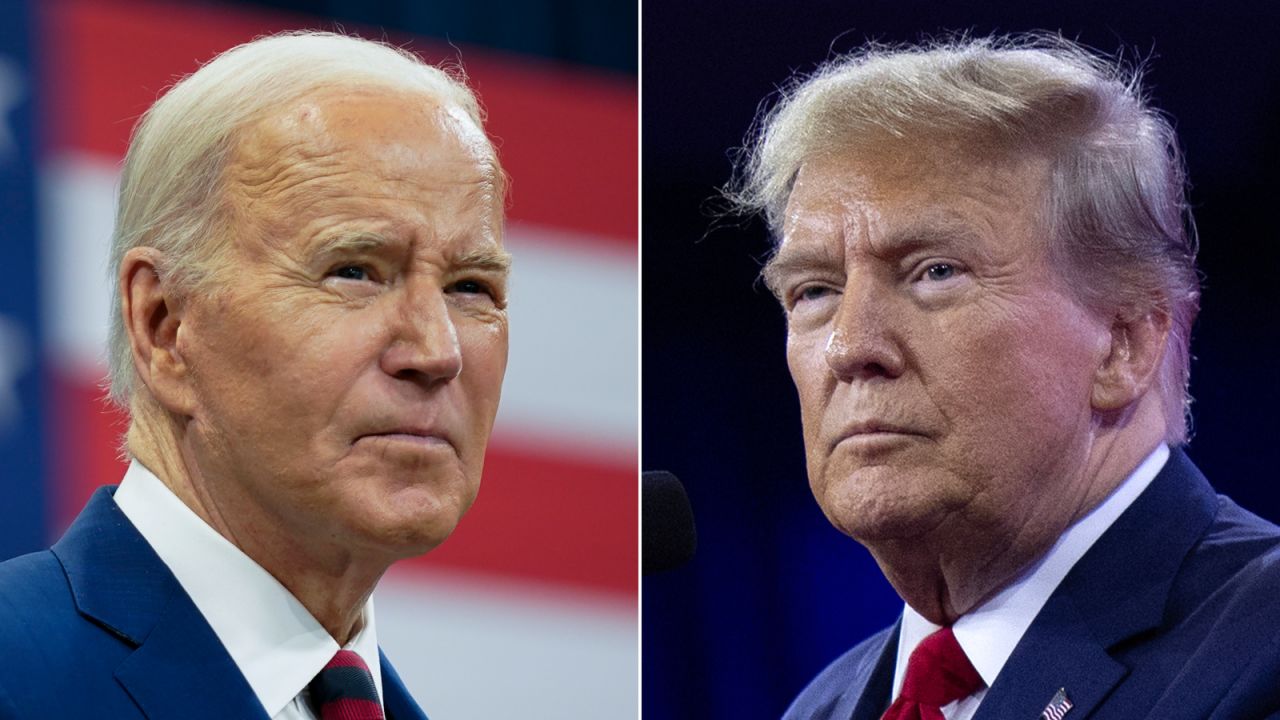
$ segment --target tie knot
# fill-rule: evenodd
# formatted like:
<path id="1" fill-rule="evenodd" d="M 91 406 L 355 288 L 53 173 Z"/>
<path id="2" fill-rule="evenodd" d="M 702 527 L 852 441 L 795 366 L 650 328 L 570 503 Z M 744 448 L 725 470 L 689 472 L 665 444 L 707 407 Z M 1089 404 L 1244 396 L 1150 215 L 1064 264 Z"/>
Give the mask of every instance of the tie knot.
<path id="1" fill-rule="evenodd" d="M 922 705 L 941 707 L 972 694 L 984 686 L 983 680 L 971 663 L 956 639 L 951 627 L 944 627 L 925 638 L 912 653 L 909 659 L 901 695 Z"/>
<path id="2" fill-rule="evenodd" d="M 320 720 L 383 720 L 384 716 L 372 676 L 367 666 L 356 652 L 340 649 L 309 685 L 311 700 Z"/>

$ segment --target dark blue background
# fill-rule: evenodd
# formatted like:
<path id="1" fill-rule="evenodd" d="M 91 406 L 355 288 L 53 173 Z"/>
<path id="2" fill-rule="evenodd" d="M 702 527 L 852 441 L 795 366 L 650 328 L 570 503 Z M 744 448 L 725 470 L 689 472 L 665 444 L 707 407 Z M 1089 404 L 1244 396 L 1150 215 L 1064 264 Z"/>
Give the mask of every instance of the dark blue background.
<path id="1" fill-rule="evenodd" d="M 769 245 L 760 221 L 716 221 L 714 196 L 731 172 L 729 150 L 740 144 L 760 102 L 792 74 L 871 38 L 894 43 L 968 28 L 978 34 L 1046 29 L 1062 33 L 1101 50 L 1151 58 L 1147 81 L 1157 105 L 1172 115 L 1186 151 L 1202 245 L 1203 309 L 1194 334 L 1192 385 L 1197 429 L 1189 453 L 1221 491 L 1273 520 L 1280 520 L 1277 357 L 1280 333 L 1280 241 L 1277 237 L 1276 167 L 1280 134 L 1280 11 L 1272 3 L 1106 2 L 790 2 L 644 0 L 643 11 L 643 467 L 672 470 L 687 483 L 699 527 L 697 558 L 683 569 L 645 579 L 643 586 L 643 717 L 694 720 L 776 718 L 808 680 L 835 656 L 894 619 L 901 604 L 865 551 L 827 525 L 807 490 L 797 402 L 785 366 L 782 316 L 766 290 L 754 281 Z"/>
<path id="2" fill-rule="evenodd" d="M 566 0 L 218 0 L 224 4 L 250 6 L 267 6 L 331 18 L 337 22 L 392 29 L 405 33 L 444 39 L 451 42 L 484 46 L 556 60 L 634 73 L 637 65 L 637 3 L 633 1 Z"/>

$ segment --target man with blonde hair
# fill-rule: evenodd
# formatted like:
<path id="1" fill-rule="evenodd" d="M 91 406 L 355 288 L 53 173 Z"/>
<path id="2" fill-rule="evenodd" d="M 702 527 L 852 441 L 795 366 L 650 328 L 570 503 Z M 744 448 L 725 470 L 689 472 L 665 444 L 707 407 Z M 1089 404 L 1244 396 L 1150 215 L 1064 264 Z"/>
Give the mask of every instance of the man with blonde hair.
<path id="1" fill-rule="evenodd" d="M 1146 101 L 1134 74 L 1066 40 L 1036 38 L 964 40 L 911 47 L 876 47 L 831 62 L 792 85 L 759 125 L 734 197 L 744 208 L 764 213 L 780 241 L 763 275 L 786 311 L 788 364 L 799 394 L 810 487 L 831 524 L 867 547 L 905 604 L 900 621 L 834 661 L 793 703 L 787 718 L 1001 720 L 1009 718 L 1255 718 L 1280 713 L 1280 600 L 1280 529 L 1216 495 L 1186 455 L 1190 331 L 1200 298 L 1195 245 L 1174 130 Z"/>
<path id="2" fill-rule="evenodd" d="M 431 550 L 446 539 L 475 497 L 507 361 L 507 254 L 503 249 L 505 180 L 473 95 L 458 79 L 386 45 L 328 33 L 291 33 L 232 48 L 168 90 L 138 123 L 125 161 L 112 252 L 116 296 L 112 332 L 111 397 L 130 411 L 125 447 L 131 462 L 119 488 L 100 488 L 63 538 L 48 551 L 0 563 L 0 647 L 12 661 L 0 674 L 0 718 L 423 718 L 423 714 L 378 649 L 371 593 L 391 562 Z"/>

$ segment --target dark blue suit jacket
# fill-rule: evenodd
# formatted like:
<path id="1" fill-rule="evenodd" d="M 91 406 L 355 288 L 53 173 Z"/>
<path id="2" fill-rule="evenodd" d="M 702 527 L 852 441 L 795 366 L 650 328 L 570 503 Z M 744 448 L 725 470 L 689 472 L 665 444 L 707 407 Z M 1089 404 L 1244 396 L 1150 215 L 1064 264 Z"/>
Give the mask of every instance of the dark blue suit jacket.
<path id="1" fill-rule="evenodd" d="M 247 682 L 199 611 L 162 561 L 115 504 L 111 488 L 100 488 L 64 536 L 50 550 L 0 562 L 0 719 L 147 718 L 151 720 L 267 720 L 267 716 Z M 384 656 L 380 657 L 384 699 L 388 720 L 427 720 Z"/>
<path id="2" fill-rule="evenodd" d="M 1280 717 L 1280 529 L 1216 494 L 1183 452 L 1176 450 L 1151 484 L 1072 569 L 1037 616 L 982 701 L 974 720 L 1036 720 L 1061 687 L 1073 705 L 1064 720 L 1243 720 Z M 889 705 L 898 638 L 897 624 L 858 645 L 824 670 L 798 697 L 784 717 L 790 719 L 877 720 Z"/>

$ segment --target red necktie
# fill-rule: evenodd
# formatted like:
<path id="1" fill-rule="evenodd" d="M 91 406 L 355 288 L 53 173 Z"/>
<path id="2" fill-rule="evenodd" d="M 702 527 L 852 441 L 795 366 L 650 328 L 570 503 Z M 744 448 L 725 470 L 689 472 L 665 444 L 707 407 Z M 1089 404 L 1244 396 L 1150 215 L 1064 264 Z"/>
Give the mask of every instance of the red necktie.
<path id="1" fill-rule="evenodd" d="M 309 685 L 311 700 L 320 720 L 385 720 L 371 672 L 357 653 L 348 650 L 340 650 Z"/>
<path id="2" fill-rule="evenodd" d="M 957 641 L 950 627 L 944 627 L 925 638 L 910 655 L 901 693 L 883 716 L 881 720 L 944 720 L 941 707 L 972 694 L 984 686 L 983 680 L 972 665 Z"/>

